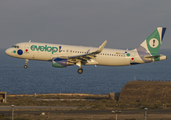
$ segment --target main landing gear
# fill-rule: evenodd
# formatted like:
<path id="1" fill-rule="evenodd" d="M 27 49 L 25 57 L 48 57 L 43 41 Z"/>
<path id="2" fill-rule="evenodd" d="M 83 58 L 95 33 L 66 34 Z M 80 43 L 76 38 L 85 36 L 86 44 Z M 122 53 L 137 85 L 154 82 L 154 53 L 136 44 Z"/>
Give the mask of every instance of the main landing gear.
<path id="1" fill-rule="evenodd" d="M 81 68 L 80 69 L 79 67 L 78 72 L 80 75 L 83 71 L 83 69 Z"/>
<path id="2" fill-rule="evenodd" d="M 82 74 L 83 70 L 81 67 L 81 62 L 77 62 L 76 65 L 80 67 L 79 68 L 77 72 L 80 74 Z"/>
<path id="3" fill-rule="evenodd" d="M 25 61 L 26 65 L 24 65 L 24 67 L 25 69 L 29 67 L 27 65 L 29 60 L 28 59 L 24 59 L 27 61 Z"/>

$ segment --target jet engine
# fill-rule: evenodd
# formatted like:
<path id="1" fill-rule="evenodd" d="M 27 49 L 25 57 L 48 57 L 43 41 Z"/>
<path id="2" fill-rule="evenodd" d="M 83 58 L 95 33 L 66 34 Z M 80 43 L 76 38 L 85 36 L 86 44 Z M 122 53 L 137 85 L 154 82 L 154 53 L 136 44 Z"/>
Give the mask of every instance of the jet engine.
<path id="1" fill-rule="evenodd" d="M 66 59 L 64 59 L 56 57 L 57 58 L 53 58 L 52 61 L 52 66 L 55 67 L 61 68 L 66 67 L 70 65 L 74 65 L 74 63 L 67 62 L 69 61 Z"/>

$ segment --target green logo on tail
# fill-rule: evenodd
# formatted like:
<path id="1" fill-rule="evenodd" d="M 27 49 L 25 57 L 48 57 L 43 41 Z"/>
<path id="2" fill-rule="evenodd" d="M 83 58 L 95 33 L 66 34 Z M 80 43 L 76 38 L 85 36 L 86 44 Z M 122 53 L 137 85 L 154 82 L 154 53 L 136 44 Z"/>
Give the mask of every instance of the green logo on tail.
<path id="1" fill-rule="evenodd" d="M 148 50 L 149 50 L 151 55 L 155 55 L 159 53 L 158 52 L 160 48 L 161 43 L 160 40 L 161 42 L 160 37 L 158 30 L 157 29 L 146 39 Z"/>
<path id="2" fill-rule="evenodd" d="M 157 55 L 160 48 L 161 42 L 159 33 L 157 29 L 146 39 L 147 46 L 149 51 L 152 56 L 153 56 Z M 161 58 L 157 57 L 153 59 L 155 60 L 156 61 L 157 61 Z"/>

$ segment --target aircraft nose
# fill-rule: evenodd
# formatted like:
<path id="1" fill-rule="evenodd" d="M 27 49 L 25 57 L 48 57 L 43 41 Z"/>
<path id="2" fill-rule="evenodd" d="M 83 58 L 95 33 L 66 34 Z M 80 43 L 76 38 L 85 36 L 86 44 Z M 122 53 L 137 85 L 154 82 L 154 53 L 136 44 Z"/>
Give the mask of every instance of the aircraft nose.
<path id="1" fill-rule="evenodd" d="M 9 55 L 11 51 L 10 49 L 6 49 L 5 52 L 8 56 Z"/>

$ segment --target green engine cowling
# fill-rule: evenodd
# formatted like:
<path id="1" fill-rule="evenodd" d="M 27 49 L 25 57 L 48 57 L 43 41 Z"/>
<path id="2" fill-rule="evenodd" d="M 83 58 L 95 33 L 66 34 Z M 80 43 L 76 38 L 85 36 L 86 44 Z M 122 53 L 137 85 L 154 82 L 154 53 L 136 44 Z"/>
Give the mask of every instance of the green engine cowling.
<path id="1" fill-rule="evenodd" d="M 64 59 L 56 57 L 57 58 L 53 58 L 52 61 L 52 66 L 55 67 L 62 68 L 66 67 L 70 65 L 75 65 L 70 63 L 69 62 L 68 64 L 67 59 Z"/>

